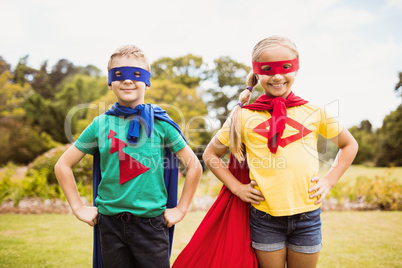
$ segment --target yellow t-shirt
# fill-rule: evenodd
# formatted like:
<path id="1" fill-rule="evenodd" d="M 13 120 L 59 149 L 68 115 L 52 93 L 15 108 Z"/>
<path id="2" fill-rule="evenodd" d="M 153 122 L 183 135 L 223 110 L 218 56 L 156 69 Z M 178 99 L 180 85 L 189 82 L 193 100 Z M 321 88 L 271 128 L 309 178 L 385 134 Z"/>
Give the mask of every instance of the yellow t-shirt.
<path id="1" fill-rule="evenodd" d="M 248 165 L 250 170 L 250 179 L 256 181 L 259 186 L 255 187 L 263 193 L 265 200 L 258 205 L 253 205 L 258 209 L 274 216 L 287 216 L 314 210 L 321 206 L 313 204 L 318 199 L 310 199 L 308 189 L 314 186 L 310 179 L 317 175 L 319 168 L 319 156 L 317 150 L 318 133 L 329 140 L 340 134 L 342 128 L 336 119 L 330 115 L 322 108 L 309 104 L 299 106 L 287 108 L 286 127 L 282 136 L 278 141 L 279 146 L 276 154 L 272 154 L 267 147 L 267 137 L 271 116 L 268 111 L 259 111 L 242 109 L 240 117 L 242 129 L 241 134 L 242 143 L 245 145 Z M 229 138 L 228 123 L 227 121 L 215 136 L 225 145 L 229 147 Z"/>

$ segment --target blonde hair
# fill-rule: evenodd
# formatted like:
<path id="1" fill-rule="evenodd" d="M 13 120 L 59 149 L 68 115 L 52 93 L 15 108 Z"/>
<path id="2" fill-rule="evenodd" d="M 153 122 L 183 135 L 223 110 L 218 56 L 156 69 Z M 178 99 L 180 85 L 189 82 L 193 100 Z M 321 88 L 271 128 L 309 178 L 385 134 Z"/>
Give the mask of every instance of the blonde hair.
<path id="1" fill-rule="evenodd" d="M 148 71 L 150 71 L 150 66 L 147 58 L 145 54 L 141 49 L 134 45 L 125 45 L 115 50 L 111 56 L 108 62 L 108 72 L 111 68 L 112 62 L 115 58 L 122 57 L 133 57 L 144 62 L 146 65 Z"/>
<path id="2" fill-rule="evenodd" d="M 230 151 L 238 161 L 242 161 L 245 159 L 242 145 L 241 136 L 241 121 L 240 117 L 241 111 L 241 107 L 237 105 L 232 111 L 230 117 L 228 118 L 229 122 L 229 147 Z M 258 61 L 262 53 L 267 49 L 279 46 L 285 47 L 292 51 L 295 55 L 295 58 L 298 58 L 299 56 L 296 46 L 291 40 L 285 37 L 277 36 L 272 36 L 262 40 L 255 45 L 252 51 L 252 61 Z M 247 77 L 246 83 L 247 87 L 251 87 L 254 88 L 259 82 L 256 74 L 251 70 Z M 251 90 L 245 89 L 240 95 L 239 99 L 239 103 L 245 104 L 249 102 L 251 95 Z"/>

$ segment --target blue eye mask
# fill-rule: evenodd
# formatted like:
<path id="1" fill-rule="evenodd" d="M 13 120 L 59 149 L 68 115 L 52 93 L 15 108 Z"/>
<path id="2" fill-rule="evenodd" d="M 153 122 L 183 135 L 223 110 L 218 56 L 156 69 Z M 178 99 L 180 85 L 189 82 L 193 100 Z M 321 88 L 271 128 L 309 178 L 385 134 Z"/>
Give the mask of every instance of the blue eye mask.
<path id="1" fill-rule="evenodd" d="M 148 86 L 150 87 L 150 81 L 151 73 L 146 70 L 141 68 L 133 67 L 115 67 L 117 68 L 112 68 L 108 73 L 108 85 L 112 85 L 110 84 L 114 81 L 129 80 L 139 81 L 143 82 Z"/>

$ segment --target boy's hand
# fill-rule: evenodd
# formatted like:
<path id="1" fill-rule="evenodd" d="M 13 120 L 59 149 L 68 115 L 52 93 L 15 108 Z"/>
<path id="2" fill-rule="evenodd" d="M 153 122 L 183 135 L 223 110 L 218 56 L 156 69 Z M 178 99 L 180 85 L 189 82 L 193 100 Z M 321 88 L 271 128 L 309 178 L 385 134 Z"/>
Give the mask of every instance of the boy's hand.
<path id="1" fill-rule="evenodd" d="M 166 226 L 169 228 L 171 227 L 182 220 L 184 218 L 185 214 L 186 213 L 184 213 L 176 207 L 175 208 L 167 209 L 164 212 L 164 217 Z"/>
<path id="2" fill-rule="evenodd" d="M 94 206 L 85 206 L 85 205 L 73 211 L 76 217 L 80 220 L 88 224 L 93 227 L 93 226 L 97 224 L 98 208 Z"/>
<path id="3" fill-rule="evenodd" d="M 238 196 L 242 201 L 251 203 L 256 205 L 260 204 L 260 201 L 264 201 L 265 199 L 260 191 L 253 187 L 257 186 L 257 182 L 253 180 L 248 184 L 242 184 L 237 190 L 237 191 L 233 193 Z"/>
<path id="4" fill-rule="evenodd" d="M 316 182 L 316 184 L 312 187 L 309 189 L 309 193 L 314 192 L 314 191 L 316 192 L 310 195 L 310 199 L 317 198 L 319 195 L 319 199 L 314 203 L 317 204 L 321 203 L 332 188 L 331 184 L 327 178 L 321 178 L 317 176 L 316 176 L 311 179 L 312 182 Z"/>

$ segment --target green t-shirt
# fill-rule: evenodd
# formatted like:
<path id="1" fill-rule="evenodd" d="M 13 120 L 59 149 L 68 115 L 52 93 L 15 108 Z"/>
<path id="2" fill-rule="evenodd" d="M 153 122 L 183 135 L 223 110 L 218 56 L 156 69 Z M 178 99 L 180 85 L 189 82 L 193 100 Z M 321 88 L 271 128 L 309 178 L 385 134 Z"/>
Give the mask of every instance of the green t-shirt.
<path id="1" fill-rule="evenodd" d="M 100 213 L 107 215 L 114 215 L 124 212 L 129 212 L 139 217 L 154 217 L 160 215 L 166 209 L 167 193 L 164 183 L 164 165 L 165 147 L 174 153 L 185 147 L 186 143 L 178 131 L 173 126 L 166 122 L 155 118 L 152 134 L 148 139 L 145 130 L 146 126 L 141 125 L 140 136 L 136 145 L 130 145 L 127 140 L 127 133 L 131 120 L 104 114 L 96 117 L 93 121 L 81 134 L 75 143 L 76 147 L 83 152 L 92 155 L 99 149 L 100 155 L 100 163 L 102 179 L 99 185 L 96 203 Z M 135 175 L 131 180 L 130 175 L 139 164 L 144 168 L 139 175 Z M 130 177 L 128 181 L 121 183 L 120 176 Z M 120 169 L 126 170 L 121 174 Z"/>

